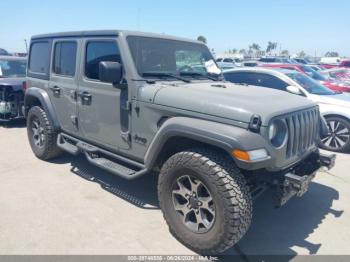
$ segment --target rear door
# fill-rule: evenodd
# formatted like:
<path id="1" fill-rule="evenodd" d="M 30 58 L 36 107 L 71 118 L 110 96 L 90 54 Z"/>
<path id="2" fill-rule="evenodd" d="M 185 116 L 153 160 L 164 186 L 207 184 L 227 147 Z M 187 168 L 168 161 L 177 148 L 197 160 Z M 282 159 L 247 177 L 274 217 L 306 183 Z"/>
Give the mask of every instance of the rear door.
<path id="1" fill-rule="evenodd" d="M 49 95 L 54 107 L 61 126 L 62 130 L 69 133 L 74 133 L 74 135 L 79 135 L 77 116 L 77 93 L 78 79 L 77 75 L 78 69 L 78 62 L 79 39 L 57 39 L 53 41 L 51 71 L 51 76 L 49 84 Z"/>

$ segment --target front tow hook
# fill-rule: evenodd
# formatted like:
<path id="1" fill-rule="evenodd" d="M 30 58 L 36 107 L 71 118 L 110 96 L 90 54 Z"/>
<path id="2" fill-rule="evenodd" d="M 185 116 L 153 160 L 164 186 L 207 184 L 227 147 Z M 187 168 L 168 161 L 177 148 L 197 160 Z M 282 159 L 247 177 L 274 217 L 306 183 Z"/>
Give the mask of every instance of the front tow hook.
<path id="1" fill-rule="evenodd" d="M 328 170 L 332 169 L 335 165 L 336 155 L 334 154 L 328 155 L 324 154 L 320 154 L 320 158 L 319 159 L 321 166 L 328 168 Z"/>

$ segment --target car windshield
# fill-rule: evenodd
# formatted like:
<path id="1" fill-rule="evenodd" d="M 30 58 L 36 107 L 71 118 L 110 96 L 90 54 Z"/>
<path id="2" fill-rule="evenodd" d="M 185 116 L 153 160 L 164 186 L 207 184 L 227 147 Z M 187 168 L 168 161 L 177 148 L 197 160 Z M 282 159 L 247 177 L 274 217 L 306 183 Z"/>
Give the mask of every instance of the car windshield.
<path id="1" fill-rule="evenodd" d="M 316 81 L 305 75 L 300 73 L 287 73 L 286 75 L 292 79 L 304 88 L 308 92 L 312 94 L 321 95 L 332 95 L 337 94 L 337 93 L 320 84 Z"/>
<path id="2" fill-rule="evenodd" d="M 323 73 L 327 73 L 330 77 L 335 78 L 339 78 L 346 77 L 350 75 L 350 70 L 346 69 L 337 69 L 333 70 L 326 71 Z"/>
<path id="3" fill-rule="evenodd" d="M 320 81 L 327 81 L 327 78 L 319 73 L 320 72 L 315 71 L 315 70 L 308 66 L 302 66 L 302 70 L 309 76 L 315 80 Z"/>
<path id="4" fill-rule="evenodd" d="M 25 77 L 26 75 L 26 61 L 22 60 L 1 59 L 0 59 L 0 78 L 19 77 Z"/>
<path id="5" fill-rule="evenodd" d="M 193 77 L 194 78 L 214 76 L 214 77 L 218 77 L 222 75 L 221 69 L 217 65 L 212 55 L 209 50 L 205 45 L 183 41 L 179 41 L 155 38 L 134 36 L 129 36 L 127 39 L 135 65 L 140 76 L 145 77 L 160 77 L 165 78 L 171 75 L 183 76 L 187 78 Z M 177 78 L 168 78 L 168 80 L 174 80 Z"/>

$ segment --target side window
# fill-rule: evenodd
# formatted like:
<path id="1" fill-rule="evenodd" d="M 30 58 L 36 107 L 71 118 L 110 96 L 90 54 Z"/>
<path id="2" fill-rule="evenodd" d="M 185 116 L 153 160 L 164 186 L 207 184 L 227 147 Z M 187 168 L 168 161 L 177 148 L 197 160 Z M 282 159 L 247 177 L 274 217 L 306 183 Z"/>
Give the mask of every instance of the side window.
<path id="1" fill-rule="evenodd" d="M 223 62 L 227 62 L 230 63 L 234 62 L 234 60 L 229 58 L 227 58 L 223 60 Z"/>
<path id="2" fill-rule="evenodd" d="M 242 72 L 239 72 L 235 73 L 225 73 L 224 75 L 225 79 L 231 82 L 238 84 L 242 84 L 253 85 L 255 84 L 254 79 L 249 76 L 252 74 L 248 73 Z"/>
<path id="3" fill-rule="evenodd" d="M 257 73 L 255 75 L 257 83 L 256 85 L 270 88 L 286 91 L 286 87 L 289 85 L 283 81 L 274 76 L 269 75 L 265 74 L 261 74 Z"/>
<path id="4" fill-rule="evenodd" d="M 121 63 L 121 58 L 119 49 L 116 42 L 112 41 L 89 41 L 86 46 L 85 69 L 85 76 L 90 79 L 99 80 L 99 63 L 103 61 L 116 62 Z"/>
<path id="5" fill-rule="evenodd" d="M 50 49 L 49 42 L 35 42 L 31 45 L 30 56 L 29 67 L 29 71 L 33 73 L 44 75 L 48 74 L 49 70 L 50 53 Z"/>
<path id="6" fill-rule="evenodd" d="M 73 76 L 75 75 L 76 65 L 77 43 L 75 42 L 59 42 L 55 44 L 54 52 L 53 71 L 53 72 L 59 75 L 70 76 L 74 77 Z"/>

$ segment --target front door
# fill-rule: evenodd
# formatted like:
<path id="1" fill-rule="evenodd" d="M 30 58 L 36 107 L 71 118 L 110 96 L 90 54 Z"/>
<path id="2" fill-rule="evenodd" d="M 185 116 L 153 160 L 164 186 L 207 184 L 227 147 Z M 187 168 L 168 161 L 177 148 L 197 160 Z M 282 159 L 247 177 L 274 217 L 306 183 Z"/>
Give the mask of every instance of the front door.
<path id="1" fill-rule="evenodd" d="M 79 124 L 84 137 L 86 140 L 97 143 L 105 147 L 116 149 L 129 149 L 129 140 L 122 136 L 121 121 L 121 99 L 124 91 L 123 90 L 109 83 L 104 83 L 99 80 L 99 63 L 102 61 L 109 61 L 122 63 L 119 48 L 116 39 L 87 38 L 83 40 L 83 47 L 81 75 L 78 91 L 78 100 Z"/>
<path id="2" fill-rule="evenodd" d="M 77 50 L 79 50 L 79 40 L 75 39 L 63 40 L 58 39 L 53 42 L 52 60 L 51 71 L 51 76 L 49 84 L 49 95 L 63 131 L 73 134 L 78 135 L 77 116 L 77 111 L 76 94 L 78 83 L 78 78 L 77 76 L 78 68 L 77 64 L 78 58 Z"/>

